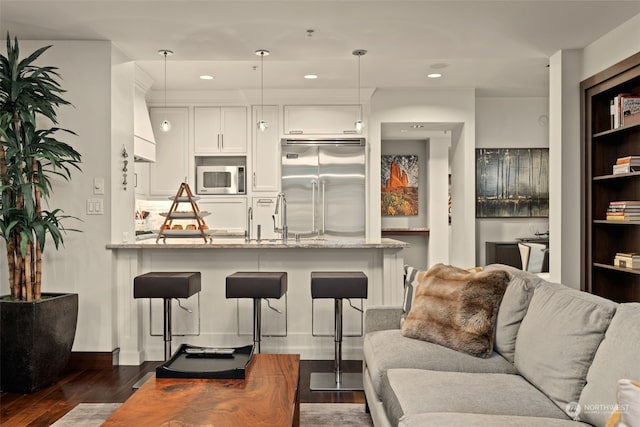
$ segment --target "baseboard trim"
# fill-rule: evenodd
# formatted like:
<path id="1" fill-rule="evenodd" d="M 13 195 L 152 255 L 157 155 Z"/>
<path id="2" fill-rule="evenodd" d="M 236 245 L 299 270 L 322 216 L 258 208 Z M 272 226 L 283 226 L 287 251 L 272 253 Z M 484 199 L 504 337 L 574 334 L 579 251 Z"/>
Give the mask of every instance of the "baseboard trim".
<path id="1" fill-rule="evenodd" d="M 119 353 L 119 349 L 117 348 L 110 352 L 72 352 L 70 358 L 68 365 L 68 370 L 92 370 L 113 369 Z"/>

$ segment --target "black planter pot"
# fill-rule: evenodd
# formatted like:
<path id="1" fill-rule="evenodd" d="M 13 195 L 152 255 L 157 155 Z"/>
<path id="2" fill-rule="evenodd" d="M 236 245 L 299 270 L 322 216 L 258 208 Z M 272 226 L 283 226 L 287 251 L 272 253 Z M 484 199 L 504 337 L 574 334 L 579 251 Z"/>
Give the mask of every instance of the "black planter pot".
<path id="1" fill-rule="evenodd" d="M 43 300 L 35 302 L 0 301 L 0 390 L 7 392 L 22 393 L 30 393 L 53 383 L 58 379 L 68 364 L 75 335 L 78 312 L 78 294 L 43 294 Z"/>

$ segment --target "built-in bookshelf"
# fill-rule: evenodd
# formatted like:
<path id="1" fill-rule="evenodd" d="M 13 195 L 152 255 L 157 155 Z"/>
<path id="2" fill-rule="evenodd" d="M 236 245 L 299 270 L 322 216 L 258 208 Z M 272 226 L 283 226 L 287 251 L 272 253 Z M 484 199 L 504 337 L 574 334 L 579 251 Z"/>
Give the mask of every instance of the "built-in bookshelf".
<path id="1" fill-rule="evenodd" d="M 623 111 L 613 111 L 618 105 L 622 105 L 622 98 L 635 95 L 640 97 L 640 57 L 639 53 L 582 82 L 581 87 L 584 175 L 583 186 L 585 193 L 582 220 L 582 248 L 583 290 L 618 301 L 640 301 L 640 270 L 615 265 L 616 253 L 640 253 L 640 218 L 636 219 L 633 208 L 626 208 L 627 213 L 620 217 L 618 212 L 625 212 L 624 206 L 633 206 L 635 201 L 640 201 L 640 172 L 631 167 L 628 172 L 619 166 L 628 156 L 640 156 L 640 116 L 619 118 Z"/>

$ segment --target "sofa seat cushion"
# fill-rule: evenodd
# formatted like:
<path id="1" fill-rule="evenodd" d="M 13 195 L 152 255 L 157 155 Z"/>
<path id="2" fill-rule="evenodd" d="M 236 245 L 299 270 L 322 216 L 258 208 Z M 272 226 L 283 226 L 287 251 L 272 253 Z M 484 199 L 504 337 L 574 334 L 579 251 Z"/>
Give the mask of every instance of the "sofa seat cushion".
<path id="1" fill-rule="evenodd" d="M 454 412 L 475 414 L 480 413 L 492 415 L 506 415 L 568 419 L 564 412 L 540 391 L 518 375 L 488 373 L 445 372 L 415 369 L 390 369 L 384 378 L 381 393 L 387 415 L 392 425 L 396 425 L 405 416 L 429 412 Z"/>
<path id="2" fill-rule="evenodd" d="M 568 403 L 578 401 L 586 381 L 587 371 L 602 340 L 617 307 L 616 303 L 594 295 L 567 288 L 563 289 L 540 284 L 535 290 L 526 314 L 521 324 L 516 341 L 515 365 L 519 373 L 548 396 L 561 408 L 565 408 L 568 415 L 573 413 Z"/>
<path id="3" fill-rule="evenodd" d="M 564 419 L 558 419 L 538 417 L 513 416 L 509 415 L 498 415 L 455 413 L 423 413 L 409 415 L 404 417 L 400 420 L 399 427 L 413 427 L 436 426 L 459 427 L 582 427 L 588 427 L 591 425 Z"/>
<path id="4" fill-rule="evenodd" d="M 615 314 L 596 353 L 587 375 L 586 384 L 579 400 L 581 411 L 578 415 L 579 419 L 595 425 L 605 425 L 612 409 L 616 404 L 616 390 L 620 379 L 640 380 L 640 353 L 638 349 L 640 341 L 640 303 L 625 303 L 619 305 Z"/>
<path id="5" fill-rule="evenodd" d="M 382 378 L 388 369 L 399 368 L 412 368 L 460 372 L 482 372 L 516 374 L 515 367 L 497 353 L 493 353 L 489 358 L 479 358 L 444 347 L 437 344 L 415 339 L 407 338 L 401 335 L 400 330 L 383 330 L 365 334 L 363 348 L 364 360 L 369 370 L 376 393 L 380 396 Z"/>

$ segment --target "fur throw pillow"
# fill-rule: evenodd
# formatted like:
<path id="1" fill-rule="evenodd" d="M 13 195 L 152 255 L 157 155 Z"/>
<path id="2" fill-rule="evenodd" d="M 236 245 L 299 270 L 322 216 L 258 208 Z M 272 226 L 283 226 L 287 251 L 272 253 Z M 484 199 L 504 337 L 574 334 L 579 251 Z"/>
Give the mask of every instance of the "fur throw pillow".
<path id="1" fill-rule="evenodd" d="M 503 270 L 472 272 L 444 264 L 437 264 L 427 271 L 417 287 L 411 309 L 402 326 L 401 332 L 403 336 L 431 342 L 479 357 L 486 358 L 492 354 L 494 341 L 494 330 L 499 306 L 511 278 L 510 274 Z"/>

